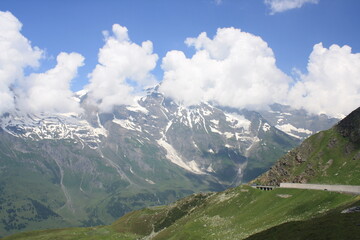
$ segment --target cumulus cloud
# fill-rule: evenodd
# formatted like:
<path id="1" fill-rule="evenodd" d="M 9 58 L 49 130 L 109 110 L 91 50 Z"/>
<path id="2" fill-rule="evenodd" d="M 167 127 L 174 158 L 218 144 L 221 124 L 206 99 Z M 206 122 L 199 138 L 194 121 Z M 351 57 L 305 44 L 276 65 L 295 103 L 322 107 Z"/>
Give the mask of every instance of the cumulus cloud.
<path id="1" fill-rule="evenodd" d="M 167 96 L 172 98 L 179 103 L 187 106 L 196 105 L 203 101 L 209 101 L 219 105 L 253 110 L 264 109 L 272 103 L 286 104 L 298 109 L 302 108 L 313 114 L 323 113 L 335 117 L 342 117 L 348 114 L 353 110 L 360 106 L 360 53 L 352 53 L 350 46 L 343 46 L 333 45 L 329 48 L 325 48 L 321 43 L 315 45 L 308 61 L 307 72 L 303 73 L 297 70 L 298 76 L 295 80 L 288 76 L 276 67 L 274 54 L 265 41 L 254 35 L 232 28 L 223 28 L 218 30 L 213 39 L 209 38 L 206 33 L 202 33 L 196 38 L 188 38 L 185 42 L 190 47 L 194 47 L 196 51 L 190 58 L 180 51 L 169 51 L 162 61 L 162 68 L 164 72 L 164 78 L 159 90 Z"/>
<path id="2" fill-rule="evenodd" d="M 28 77 L 20 84 L 20 88 L 17 92 L 19 108 L 25 111 L 34 113 L 41 112 L 56 112 L 60 113 L 71 112 L 82 112 L 78 102 L 73 99 L 73 93 L 70 89 L 71 80 L 75 78 L 77 74 L 77 69 L 83 65 L 84 57 L 77 53 L 60 53 L 57 57 L 57 65 L 53 68 L 44 73 L 37 73 L 32 74 Z"/>
<path id="3" fill-rule="evenodd" d="M 134 103 L 134 95 L 136 91 L 146 86 L 156 84 L 155 77 L 149 73 L 155 68 L 158 56 L 152 53 L 153 46 L 151 41 L 146 41 L 139 45 L 131 42 L 129 38 L 127 28 L 114 23 L 112 29 L 112 34 L 108 32 L 104 31 L 105 45 L 99 50 L 98 59 L 98 64 L 90 75 L 90 84 L 86 87 L 89 91 L 89 97 L 94 103 L 98 104 L 99 108 L 104 112 L 111 111 L 114 105 L 129 104 Z"/>
<path id="4" fill-rule="evenodd" d="M 303 5 L 307 3 L 318 4 L 320 0 L 264 0 L 264 3 L 269 7 L 271 12 L 269 13 L 272 15 L 276 13 L 282 12 L 293 9 L 297 8 L 301 8 Z"/>
<path id="5" fill-rule="evenodd" d="M 350 47 L 346 45 L 342 47 L 333 44 L 329 49 L 323 47 L 322 42 L 315 45 L 309 59 L 307 69 L 308 73 L 300 75 L 300 79 L 292 88 L 289 95 L 289 101 L 291 105 L 297 108 L 301 107 L 315 114 L 324 113 L 334 116 L 346 115 L 356 108 L 360 106 L 360 53 L 352 53 Z"/>
<path id="6" fill-rule="evenodd" d="M 234 28 L 220 28 L 212 39 L 202 32 L 198 37 L 186 39 L 185 44 L 195 49 L 195 53 L 189 57 L 180 51 L 169 51 L 163 59 L 161 66 L 165 74 L 159 90 L 182 105 L 191 106 L 206 100 L 219 105 L 255 110 L 262 109 L 273 103 L 289 104 L 295 108 L 303 108 L 314 114 L 325 113 L 332 116 L 346 115 L 360 105 L 360 53 L 352 53 L 351 47 L 334 45 L 326 48 L 320 43 L 315 45 L 309 59 L 306 73 L 300 73 L 295 81 L 277 68 L 274 53 L 264 40 L 257 36 Z M 79 53 L 59 53 L 55 67 L 43 73 L 34 73 L 24 77 L 24 69 L 38 67 L 43 53 L 39 48 L 31 46 L 31 42 L 21 34 L 22 24 L 9 12 L 0 12 L 0 114 L 17 108 L 29 112 L 81 112 L 79 104 L 72 99 L 70 84 L 77 74 L 77 69 L 83 65 L 84 58 Z M 145 41 L 140 45 L 130 42 L 127 28 L 114 24 L 111 33 L 104 31 L 105 44 L 99 51 L 98 64 L 89 76 L 89 99 L 99 106 L 101 111 L 111 111 L 114 105 L 134 103 L 134 97 L 143 87 L 158 83 L 150 72 L 155 68 L 158 57 L 153 51 L 152 41 Z"/>
<path id="7" fill-rule="evenodd" d="M 16 108 L 26 112 L 36 113 L 41 112 L 80 112 L 81 110 L 77 102 L 72 99 L 73 94 L 70 89 L 70 82 L 77 74 L 78 67 L 82 66 L 84 58 L 80 54 L 74 53 L 69 54 L 65 53 L 60 53 L 57 58 L 57 66 L 43 73 L 35 73 L 28 76 L 24 76 L 24 69 L 31 67 L 33 68 L 38 66 L 44 52 L 37 47 L 32 47 L 30 41 L 21 34 L 22 23 L 9 12 L 0 12 L 0 100 L 0 114 L 12 111 Z"/>
<path id="8" fill-rule="evenodd" d="M 171 97 L 179 103 L 190 106 L 200 103 L 202 101 L 210 101 L 220 105 L 241 108 L 261 109 L 275 102 L 284 102 L 287 97 L 288 89 L 292 79 L 286 75 L 276 67 L 273 51 L 269 48 L 266 42 L 259 37 L 234 28 L 220 28 L 213 39 L 208 38 L 207 33 L 202 33 L 196 38 L 187 38 L 186 45 L 195 47 L 196 51 L 192 58 L 187 58 L 183 52 L 177 51 L 169 51 L 162 61 L 162 67 L 164 71 L 164 78 L 160 90 L 167 96 Z"/>
<path id="9" fill-rule="evenodd" d="M 12 90 L 14 84 L 23 78 L 24 73 L 23 72 L 24 68 L 29 67 L 36 67 L 39 65 L 39 61 L 42 56 L 42 51 L 36 47 L 32 47 L 30 41 L 27 39 L 20 33 L 22 26 L 18 19 L 9 12 L 0 12 L 0 84 L 0 114 L 15 108 L 14 98 L 14 94 Z"/>

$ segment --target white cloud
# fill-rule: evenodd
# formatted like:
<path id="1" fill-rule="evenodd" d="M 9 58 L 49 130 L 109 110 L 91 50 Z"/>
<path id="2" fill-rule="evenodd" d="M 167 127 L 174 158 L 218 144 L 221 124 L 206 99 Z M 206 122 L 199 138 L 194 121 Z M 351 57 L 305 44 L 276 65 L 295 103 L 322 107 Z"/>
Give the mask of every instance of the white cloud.
<path id="1" fill-rule="evenodd" d="M 20 33 L 22 26 L 18 19 L 9 12 L 0 12 L 0 84 L 0 114 L 15 108 L 14 98 L 14 94 L 11 89 L 15 83 L 23 78 L 23 70 L 27 67 L 36 67 L 39 65 L 39 61 L 42 56 L 42 51 L 36 47 L 32 47 L 30 42 Z"/>
<path id="2" fill-rule="evenodd" d="M 223 1 L 224 0 L 214 0 L 215 4 L 217 5 L 221 5 Z"/>
<path id="3" fill-rule="evenodd" d="M 277 68 L 275 64 L 275 58 L 273 52 L 261 38 L 234 28 L 223 28 L 218 30 L 216 36 L 212 39 L 208 38 L 206 33 L 202 33 L 196 38 L 190 38 L 186 40 L 187 46 L 195 46 L 196 52 L 191 58 L 187 58 L 183 52 L 177 51 L 169 51 L 162 61 L 162 67 L 164 71 L 164 78 L 160 90 L 166 95 L 173 98 L 178 102 L 185 105 L 194 105 L 204 101 L 211 101 L 220 105 L 241 108 L 261 109 L 275 102 L 284 102 L 287 96 L 289 86 L 291 79 Z"/>
<path id="4" fill-rule="evenodd" d="M 346 115 L 356 108 L 360 106 L 360 53 L 352 53 L 350 47 L 346 45 L 342 47 L 333 44 L 328 50 L 320 43 L 315 45 L 309 59 L 307 69 L 308 73 L 301 75 L 299 80 L 290 91 L 289 100 L 292 106 L 298 108 L 302 107 L 311 112 L 316 114 L 321 113 L 325 113 L 333 116 Z"/>
<path id="5" fill-rule="evenodd" d="M 303 5 L 307 3 L 318 4 L 320 0 L 264 0 L 264 3 L 269 7 L 271 11 L 270 14 L 274 15 L 273 14 L 297 8 L 301 8 Z"/>
<path id="6" fill-rule="evenodd" d="M 224 28 L 218 30 L 214 38 L 210 39 L 205 33 L 201 33 L 197 38 L 187 38 L 186 45 L 195 47 L 196 51 L 192 57 L 186 57 L 182 51 L 171 51 L 163 58 L 162 65 L 164 72 L 164 78 L 160 90 L 167 96 L 172 98 L 179 103 L 188 106 L 197 104 L 203 101 L 211 101 L 219 105 L 240 108 L 247 108 L 251 110 L 264 109 L 270 104 L 275 103 L 288 104 L 295 108 L 303 108 L 311 113 L 317 114 L 324 113 L 331 116 L 338 117 L 344 116 L 360 106 L 360 53 L 352 53 L 349 46 L 332 45 L 329 49 L 323 47 L 321 43 L 315 45 L 309 59 L 306 74 L 295 70 L 299 75 L 296 81 L 289 77 L 276 67 L 274 53 L 261 38 L 234 28 Z"/>
<path id="7" fill-rule="evenodd" d="M 182 51 L 169 51 L 162 61 L 164 76 L 160 89 L 166 96 L 171 97 L 177 102 L 188 106 L 197 104 L 203 101 L 211 101 L 220 105 L 238 108 L 260 109 L 276 102 L 290 105 L 296 108 L 303 108 L 312 113 L 325 113 L 332 116 L 346 115 L 360 105 L 360 53 L 352 53 L 350 47 L 334 45 L 325 49 L 322 44 L 315 45 L 308 62 L 307 73 L 300 73 L 296 82 L 276 67 L 274 54 L 265 41 L 259 37 L 234 28 L 223 28 L 218 30 L 215 36 L 211 39 L 204 32 L 195 38 L 188 38 L 185 44 L 196 49 L 192 57 L 187 57 Z M 42 56 L 42 51 L 36 47 L 32 47 L 30 41 L 20 33 L 22 25 L 10 12 L 0 12 L 0 114 L 12 110 L 16 107 L 29 112 L 49 111 L 54 112 L 81 112 L 78 103 L 72 100 L 70 84 L 77 74 L 77 69 L 83 65 L 84 58 L 78 53 L 60 53 L 57 58 L 57 65 L 44 73 L 38 73 L 24 76 L 24 68 L 37 67 Z M 99 63 L 89 76 L 90 82 L 87 87 L 90 91 L 89 98 L 98 104 L 101 111 L 110 111 L 114 105 L 133 103 L 135 94 L 144 86 L 157 83 L 150 73 L 155 67 L 158 56 L 153 53 L 152 43 L 148 40 L 139 45 L 131 42 L 126 28 L 115 23 L 111 33 L 104 32 L 105 44 L 99 51 Z"/>
<path id="8" fill-rule="evenodd" d="M 78 68 L 83 65 L 84 57 L 77 53 L 60 53 L 57 57 L 57 65 L 53 68 L 44 73 L 40 73 L 32 74 L 23 81 L 20 86 L 21 87 L 17 92 L 19 108 L 25 111 L 34 113 L 39 112 L 82 112 L 78 102 L 73 99 L 73 93 L 70 89 L 71 80 L 76 77 Z"/>
<path id="9" fill-rule="evenodd" d="M 104 31 L 105 45 L 99 51 L 98 59 L 99 63 L 90 75 L 90 84 L 86 87 L 90 90 L 89 98 L 98 104 L 101 111 L 111 111 L 114 105 L 129 104 L 133 103 L 136 90 L 148 85 L 157 83 L 150 71 L 155 68 L 158 56 L 152 53 L 153 47 L 151 41 L 146 41 L 139 45 L 131 42 L 128 36 L 128 29 L 115 23 L 112 28 L 112 35 L 108 32 Z"/>

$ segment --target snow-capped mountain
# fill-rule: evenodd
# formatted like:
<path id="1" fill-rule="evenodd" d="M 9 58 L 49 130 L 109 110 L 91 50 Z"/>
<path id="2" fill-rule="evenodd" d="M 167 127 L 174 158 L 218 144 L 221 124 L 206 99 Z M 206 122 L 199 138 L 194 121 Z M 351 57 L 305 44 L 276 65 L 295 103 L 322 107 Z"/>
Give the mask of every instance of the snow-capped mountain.
<path id="1" fill-rule="evenodd" d="M 272 143 L 265 140 L 264 135 L 271 134 L 281 135 L 294 145 L 295 141 L 276 129 L 257 113 L 244 110 L 229 109 L 223 110 L 206 103 L 188 108 L 178 105 L 155 90 L 151 90 L 148 95 L 138 100 L 138 104 L 133 106 L 117 106 L 112 113 L 101 114 L 86 105 L 86 94 L 82 93 L 77 95 L 80 101 L 84 102 L 83 106 L 88 111 L 80 115 L 75 113 L 61 114 L 50 113 L 34 114 L 25 114 L 18 112 L 4 115 L 1 119 L 1 127 L 8 133 L 14 136 L 31 140 L 52 140 L 69 139 L 93 149 L 104 148 L 104 142 L 115 139 L 120 140 L 130 136 L 140 143 L 155 144 L 170 162 L 194 174 L 214 174 L 221 165 L 208 156 L 219 154 L 222 151 L 233 152 L 243 159 L 232 167 L 236 169 L 232 177 L 240 181 L 248 162 L 245 158 L 252 157 L 252 152 Z M 277 150 L 284 151 L 283 146 L 277 146 Z M 268 163 L 271 159 L 264 159 Z"/>
<path id="2" fill-rule="evenodd" d="M 127 159 L 122 165 L 124 169 L 129 169 L 132 176 L 136 174 L 127 160 L 147 157 L 134 150 L 135 146 L 127 144 L 130 139 L 141 145 L 148 145 L 156 148 L 159 154 L 175 166 L 193 174 L 215 177 L 215 181 L 225 186 L 249 180 L 262 172 L 269 166 L 283 153 L 299 143 L 296 139 L 302 139 L 318 131 L 332 126 L 338 120 L 322 116 L 309 115 L 303 110 L 294 110 L 289 107 L 276 104 L 272 105 L 270 110 L 258 113 L 253 111 L 216 107 L 208 103 L 190 107 L 184 107 L 165 97 L 155 89 L 148 89 L 148 94 L 138 100 L 135 106 L 116 106 L 112 113 L 99 113 L 95 107 L 88 104 L 86 92 L 82 91 L 76 94 L 75 98 L 80 102 L 85 110 L 82 114 L 70 113 L 64 114 L 54 113 L 26 114 L 19 112 L 15 112 L 3 115 L 0 121 L 1 127 L 4 131 L 16 137 L 32 141 L 49 140 L 72 140 L 74 144 L 80 144 L 83 150 L 85 146 L 96 151 L 101 158 L 105 157 L 101 150 L 118 143 L 116 152 L 120 147 Z M 145 160 L 137 165 L 141 167 L 141 171 L 149 167 Z M 127 180 L 131 179 L 122 170 L 122 174 Z M 121 169 L 114 162 L 114 169 Z M 224 159 L 230 161 L 224 165 Z"/>
<path id="3" fill-rule="evenodd" d="M 303 140 L 313 134 L 317 133 L 318 131 L 325 130 L 335 125 L 340 119 L 330 117 L 324 114 L 316 115 L 307 113 L 304 109 L 293 109 L 289 106 L 286 106 L 278 104 L 272 104 L 269 111 L 260 111 L 260 114 L 272 125 L 281 130 L 289 135 L 299 139 Z"/>
<path id="4" fill-rule="evenodd" d="M 137 104 L 133 106 L 118 106 L 110 113 L 101 113 L 87 101 L 86 92 L 79 93 L 76 97 L 85 111 L 81 114 L 70 113 L 66 114 L 25 114 L 18 111 L 3 115 L 0 119 L 0 173 L 0 182 L 4 200 L 0 205 L 0 214 L 4 221 L 0 224 L 0 228 L 18 229 L 28 227 L 30 217 L 21 218 L 27 214 L 34 213 L 39 204 L 51 214 L 46 217 L 33 216 L 41 226 L 42 221 L 61 221 L 63 226 L 76 225 L 94 225 L 108 223 L 131 210 L 150 205 L 164 204 L 194 192 L 220 190 L 252 179 L 267 170 L 281 155 L 300 143 L 300 139 L 309 134 L 332 126 L 335 120 L 307 115 L 284 106 L 276 105 L 270 111 L 258 112 L 218 107 L 205 103 L 190 107 L 184 107 L 165 97 L 155 89 L 149 90 L 147 95 L 138 99 Z M 13 209 L 17 214 L 18 218 L 13 218 L 9 209 Z M 71 224 L 63 219 L 72 219 Z"/>
<path id="5" fill-rule="evenodd" d="M 92 148 L 96 148 L 100 142 L 101 136 L 106 137 L 108 132 L 104 128 L 91 126 L 88 121 L 84 120 L 78 114 L 74 113 L 63 114 L 55 113 L 28 114 L 24 114 L 20 112 L 16 112 L 11 114 L 5 114 L 1 119 L 1 128 L 11 135 L 22 138 L 26 138 L 32 140 L 41 140 L 46 139 L 50 140 L 67 139 L 73 139 Z"/>

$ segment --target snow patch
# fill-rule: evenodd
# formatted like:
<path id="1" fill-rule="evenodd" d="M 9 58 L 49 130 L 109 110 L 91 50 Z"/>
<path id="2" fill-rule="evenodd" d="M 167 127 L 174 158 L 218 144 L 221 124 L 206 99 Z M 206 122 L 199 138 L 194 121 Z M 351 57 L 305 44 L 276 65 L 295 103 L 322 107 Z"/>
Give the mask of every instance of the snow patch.
<path id="1" fill-rule="evenodd" d="M 147 181 L 148 183 L 153 185 L 154 184 L 156 183 L 152 181 L 153 180 L 145 179 L 146 183 Z"/>
<path id="2" fill-rule="evenodd" d="M 219 120 L 212 119 L 214 120 L 210 120 L 210 122 L 216 125 L 219 125 Z"/>
<path id="3" fill-rule="evenodd" d="M 123 128 L 134 131 L 138 131 L 140 132 L 142 131 L 141 126 L 137 126 L 136 124 L 131 121 L 127 119 L 116 119 L 116 118 L 111 121 L 119 125 Z"/>
<path id="4" fill-rule="evenodd" d="M 101 129 L 96 128 L 99 129 L 97 131 L 104 133 L 104 136 L 107 136 L 107 131 L 103 125 L 102 125 L 100 120 L 99 113 L 97 113 L 97 121 L 100 128 Z"/>
<path id="5" fill-rule="evenodd" d="M 192 123 L 190 110 L 189 112 L 188 110 L 186 111 L 187 115 L 187 120 L 190 128 L 193 128 Z"/>
<path id="6" fill-rule="evenodd" d="M 292 136 L 298 138 L 302 138 L 292 133 L 294 132 L 298 133 L 302 133 L 310 135 L 314 133 L 313 132 L 309 130 L 302 128 L 297 128 L 294 126 L 290 124 L 286 124 L 282 125 L 276 125 L 276 129 L 277 128 L 282 131 Z"/>
<path id="7" fill-rule="evenodd" d="M 246 130 L 247 131 L 249 130 L 251 123 L 251 121 L 247 120 L 244 116 L 233 113 L 225 113 L 226 119 L 226 121 L 231 123 L 233 125 L 230 127 L 235 128 L 242 128 Z"/>
<path id="8" fill-rule="evenodd" d="M 202 109 L 202 112 L 204 116 L 208 116 L 212 115 L 212 112 L 206 109 Z"/>
<path id="9" fill-rule="evenodd" d="M 235 135 L 233 133 L 229 132 L 224 132 L 223 134 L 225 137 L 229 139 L 234 137 Z"/>
<path id="10" fill-rule="evenodd" d="M 264 132 L 266 132 L 270 130 L 271 128 L 271 126 L 267 123 L 263 124 L 263 127 L 262 128 Z"/>
<path id="11" fill-rule="evenodd" d="M 252 142 L 249 147 L 245 150 L 245 157 L 249 157 L 249 155 L 253 147 L 260 142 L 260 139 L 258 137 L 254 137 L 253 139 L 252 137 Z"/>
<path id="12" fill-rule="evenodd" d="M 217 133 L 221 135 L 222 135 L 222 132 L 218 131 L 217 129 L 210 126 L 209 127 L 211 131 L 212 132 Z"/>
<path id="13" fill-rule="evenodd" d="M 164 134 L 165 135 L 171 126 L 173 122 L 173 120 L 169 121 L 165 129 Z"/>
<path id="14" fill-rule="evenodd" d="M 207 133 L 208 134 L 209 134 L 208 130 L 206 126 L 205 118 L 200 114 L 201 120 L 202 118 L 203 126 L 204 128 Z"/>
<path id="15" fill-rule="evenodd" d="M 196 148 L 200 150 L 200 149 L 196 143 L 195 142 L 194 140 L 193 143 L 193 144 L 195 147 Z"/>
<path id="16" fill-rule="evenodd" d="M 194 160 L 193 160 L 187 164 L 182 159 L 174 148 L 167 142 L 162 138 L 162 139 L 157 140 L 157 143 L 165 149 L 167 153 L 166 156 L 166 158 L 170 160 L 173 163 L 186 170 L 196 174 L 204 174 L 199 168 Z"/>
<path id="17" fill-rule="evenodd" d="M 211 163 L 208 168 L 205 170 L 208 172 L 216 173 L 215 172 L 213 168 Z"/>

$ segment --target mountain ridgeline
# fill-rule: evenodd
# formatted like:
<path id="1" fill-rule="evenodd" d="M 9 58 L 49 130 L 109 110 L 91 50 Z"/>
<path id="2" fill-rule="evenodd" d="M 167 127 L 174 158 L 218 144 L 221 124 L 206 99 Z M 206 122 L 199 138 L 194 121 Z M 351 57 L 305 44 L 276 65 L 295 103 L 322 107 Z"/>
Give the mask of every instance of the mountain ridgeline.
<path id="1" fill-rule="evenodd" d="M 37 114 L 26 114 L 19 112 L 4 114 L 0 120 L 0 218 L 0 237 L 24 230 L 80 226 L 91 226 L 108 224 L 130 211 L 150 206 L 168 204 L 178 199 L 197 192 L 220 191 L 253 179 L 268 169 L 275 160 L 295 146 L 306 136 L 335 124 L 337 119 L 307 115 L 280 105 L 274 105 L 267 113 L 268 119 L 264 118 L 265 113 L 218 107 L 207 103 L 185 108 L 165 97 L 155 89 L 150 89 L 145 97 L 140 98 L 135 106 L 118 106 L 110 113 L 101 113 L 93 106 L 88 103 L 86 94 L 78 94 L 77 97 L 85 111 L 79 115 L 74 113 L 58 114 L 47 113 Z"/>

